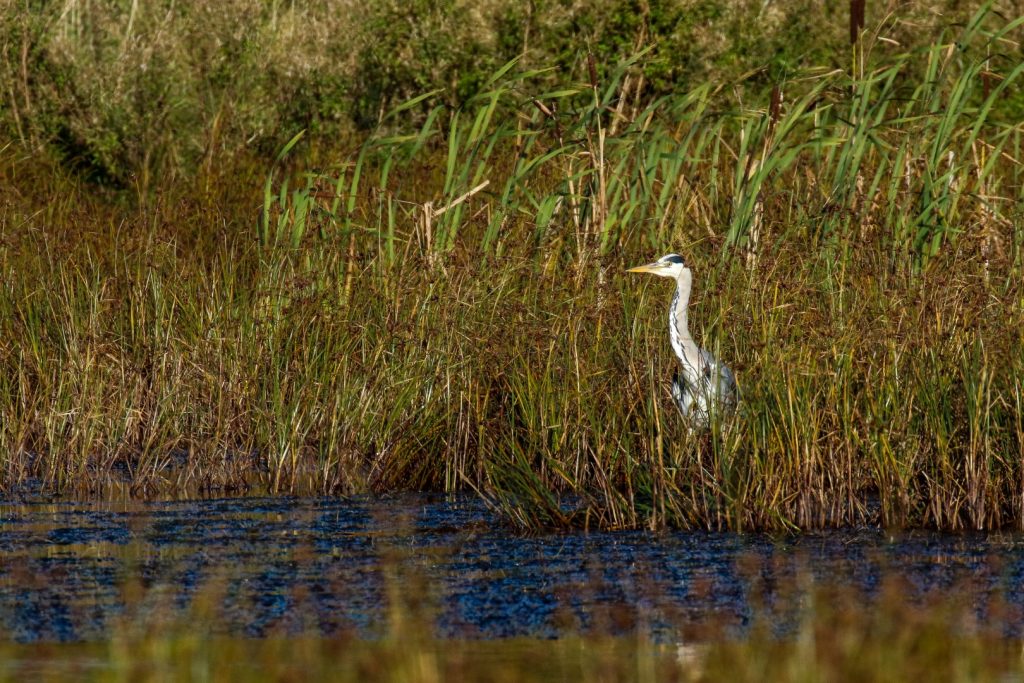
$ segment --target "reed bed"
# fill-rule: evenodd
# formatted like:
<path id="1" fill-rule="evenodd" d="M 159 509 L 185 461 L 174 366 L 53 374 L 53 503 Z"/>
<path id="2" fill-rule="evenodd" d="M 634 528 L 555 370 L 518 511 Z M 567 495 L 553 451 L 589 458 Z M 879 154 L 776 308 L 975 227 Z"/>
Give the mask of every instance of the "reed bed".
<path id="1" fill-rule="evenodd" d="M 191 495 L 198 492 L 349 493 L 420 489 L 477 491 L 521 527 L 792 529 L 865 523 L 950 529 L 1024 528 L 1024 454 L 1021 259 L 1022 128 L 1009 113 L 1024 64 L 1008 50 L 1023 23 L 981 11 L 946 42 L 874 64 L 868 36 L 861 34 L 851 70 L 816 69 L 780 83 L 759 102 L 736 102 L 728 85 L 705 85 L 637 107 L 623 105 L 624 82 L 643 69 L 644 53 L 615 66 L 589 61 L 584 80 L 549 89 L 549 75 L 507 63 L 463 107 L 452 110 L 424 94 L 396 108 L 368 140 L 348 157 L 291 139 L 268 172 L 243 162 L 128 207 L 7 147 L 0 160 L 12 190 L 0 212 L 0 451 L 7 454 L 0 480 L 9 492 L 40 489 L 73 495 Z M 742 393 L 742 410 L 704 435 L 688 435 L 667 393 L 673 362 L 664 327 L 668 288 L 627 277 L 622 270 L 671 250 L 686 254 L 697 281 L 692 313 L 699 341 L 736 370 Z M 401 123 L 414 111 L 422 126 L 411 131 Z"/>

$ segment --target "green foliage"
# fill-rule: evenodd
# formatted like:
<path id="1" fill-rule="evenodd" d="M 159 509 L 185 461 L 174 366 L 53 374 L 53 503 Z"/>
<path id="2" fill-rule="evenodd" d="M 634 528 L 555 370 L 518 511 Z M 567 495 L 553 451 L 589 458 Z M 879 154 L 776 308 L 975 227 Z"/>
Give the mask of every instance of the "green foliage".
<path id="1" fill-rule="evenodd" d="M 646 50 L 643 66 L 636 64 L 625 74 L 614 105 L 632 116 L 663 96 L 677 96 L 709 83 L 759 102 L 770 88 L 811 66 L 847 69 L 851 63 L 844 6 L 832 3 L 705 0 L 599 0 L 595 2 L 483 0 L 282 3 L 256 1 L 127 3 L 118 1 L 31 3 L 3 0 L 0 16 L 0 131 L 35 148 L 46 145 L 90 182 L 148 193 L 155 179 L 209 172 L 214 160 L 252 151 L 271 159 L 282 141 L 305 129 L 311 142 L 335 144 L 374 129 L 385 112 L 422 92 L 441 90 L 438 100 L 454 111 L 470 103 L 498 67 L 518 57 L 522 69 L 555 68 L 545 77 L 549 88 L 590 80 L 589 53 L 602 80 L 607 82 L 621 63 Z M 951 41 L 971 17 L 971 7 L 936 14 L 928 2 L 903 3 L 897 13 L 869 15 L 868 46 L 875 59 L 923 50 L 933 43 Z M 1015 58 L 1010 47 L 1020 31 L 986 47 L 987 70 L 1000 74 Z M 1007 120 L 1022 113 L 1019 89 L 1008 89 L 996 105 Z M 429 110 L 418 108 L 388 124 L 399 133 L 421 126 Z M 998 5 L 984 24 L 995 31 L 1013 9 Z"/>
<path id="2" fill-rule="evenodd" d="M 91 181 L 118 187 L 134 187 L 145 195 L 156 177 L 193 174 L 200 166 L 208 170 L 212 159 L 232 155 L 252 145 L 272 147 L 286 133 L 308 127 L 336 134 L 342 119 L 338 110 L 345 81 L 336 70 L 324 73 L 322 68 L 337 61 L 342 47 L 334 42 L 315 52 L 301 49 L 311 37 L 336 30 L 323 3 L 300 9 L 244 0 L 221 3 L 68 3 L 20 4 L 0 20 L 1 79 L 4 85 L 0 103 L 0 119 L 10 135 L 32 144 L 50 144 L 65 162 Z"/>
<path id="3" fill-rule="evenodd" d="M 515 53 L 505 55 L 496 51 L 491 27 L 477 3 L 464 0 L 389 0 L 368 4 L 358 22 L 362 37 L 351 77 L 353 97 L 351 115 L 356 125 L 368 130 L 375 127 L 385 113 L 401 102 L 432 89 L 443 89 L 442 99 L 453 108 L 470 98 L 497 66 Z"/>

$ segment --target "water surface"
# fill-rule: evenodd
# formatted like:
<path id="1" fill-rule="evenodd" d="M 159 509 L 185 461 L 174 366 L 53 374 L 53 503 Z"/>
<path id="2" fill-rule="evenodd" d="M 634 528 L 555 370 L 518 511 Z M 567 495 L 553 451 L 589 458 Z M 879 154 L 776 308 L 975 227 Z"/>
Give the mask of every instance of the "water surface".
<path id="1" fill-rule="evenodd" d="M 1019 535 L 910 533 L 896 535 L 873 529 L 774 537 L 762 534 L 609 532 L 524 536 L 513 534 L 477 500 L 418 497 L 322 499 L 256 498 L 124 504 L 46 503 L 0 505 L 0 623 L 7 637 L 22 641 L 99 640 L 126 610 L 188 614 L 200 600 L 212 600 L 218 630 L 261 637 L 270 633 L 351 631 L 368 638 L 383 632 L 391 600 L 401 600 L 405 608 L 429 611 L 438 634 L 447 637 L 557 636 L 574 631 L 643 631 L 672 638 L 709 631 L 739 633 L 762 621 L 783 634 L 797 623 L 804 601 L 815 586 L 837 584 L 858 590 L 869 600 L 894 576 L 904 583 L 908 600 L 956 592 L 970 601 L 980 620 L 998 618 L 1005 633 L 1020 636 L 1024 622 L 1024 538 Z M 990 607 L 994 600 L 1001 606 L 996 617 Z"/>

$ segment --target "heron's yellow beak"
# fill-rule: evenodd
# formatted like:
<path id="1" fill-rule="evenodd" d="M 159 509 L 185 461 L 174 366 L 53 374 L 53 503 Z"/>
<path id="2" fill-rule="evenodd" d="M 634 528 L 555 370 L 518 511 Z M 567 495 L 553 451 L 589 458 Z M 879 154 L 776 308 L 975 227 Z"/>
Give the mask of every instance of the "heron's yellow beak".
<path id="1" fill-rule="evenodd" d="M 659 261 L 647 264 L 638 266 L 627 269 L 626 272 L 633 273 L 640 273 L 651 272 L 658 269 L 662 267 L 662 265 Z"/>

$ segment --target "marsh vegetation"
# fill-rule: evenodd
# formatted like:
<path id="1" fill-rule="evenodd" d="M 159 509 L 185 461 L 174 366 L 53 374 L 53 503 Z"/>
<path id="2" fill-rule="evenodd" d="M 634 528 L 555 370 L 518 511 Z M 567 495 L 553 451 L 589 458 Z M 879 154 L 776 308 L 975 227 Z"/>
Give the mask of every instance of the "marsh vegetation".
<path id="1" fill-rule="evenodd" d="M 156 16 L 18 14 L 5 25 L 8 51 L 22 44 L 25 68 L 41 65 L 31 79 L 9 69 L 5 120 L 30 148 L 13 139 L 0 154 L 4 193 L 0 223 L 0 440 L 4 488 L 100 497 L 246 492 L 346 494 L 406 490 L 472 491 L 487 498 L 520 527 L 791 529 L 865 523 L 955 529 L 1024 527 L 1021 179 L 1020 22 L 998 8 L 986 8 L 911 39 L 900 16 L 881 17 L 828 65 L 734 73 L 696 65 L 718 80 L 665 81 L 666 56 L 653 49 L 583 49 L 563 68 L 533 68 L 536 51 L 494 66 L 468 89 L 426 90 L 400 103 L 384 102 L 371 130 L 331 140 L 317 131 L 276 137 L 275 153 L 209 141 L 206 156 L 180 151 L 197 129 L 223 136 L 243 112 L 226 108 L 206 126 L 164 118 L 137 125 L 164 138 L 131 153 L 131 127 L 104 135 L 122 151 L 69 154 L 62 135 L 46 131 L 39 86 L 62 48 L 98 30 L 94 57 L 105 57 L 113 25 L 145 33 Z M 667 394 L 673 361 L 663 328 L 668 291 L 624 278 L 623 269 L 670 251 L 684 252 L 697 275 L 691 325 L 704 346 L 735 368 L 743 395 L 741 414 L 700 437 L 685 434 Z M 118 44 L 126 56 L 141 46 L 132 40 Z M 65 108 L 67 131 L 82 124 Z"/>

